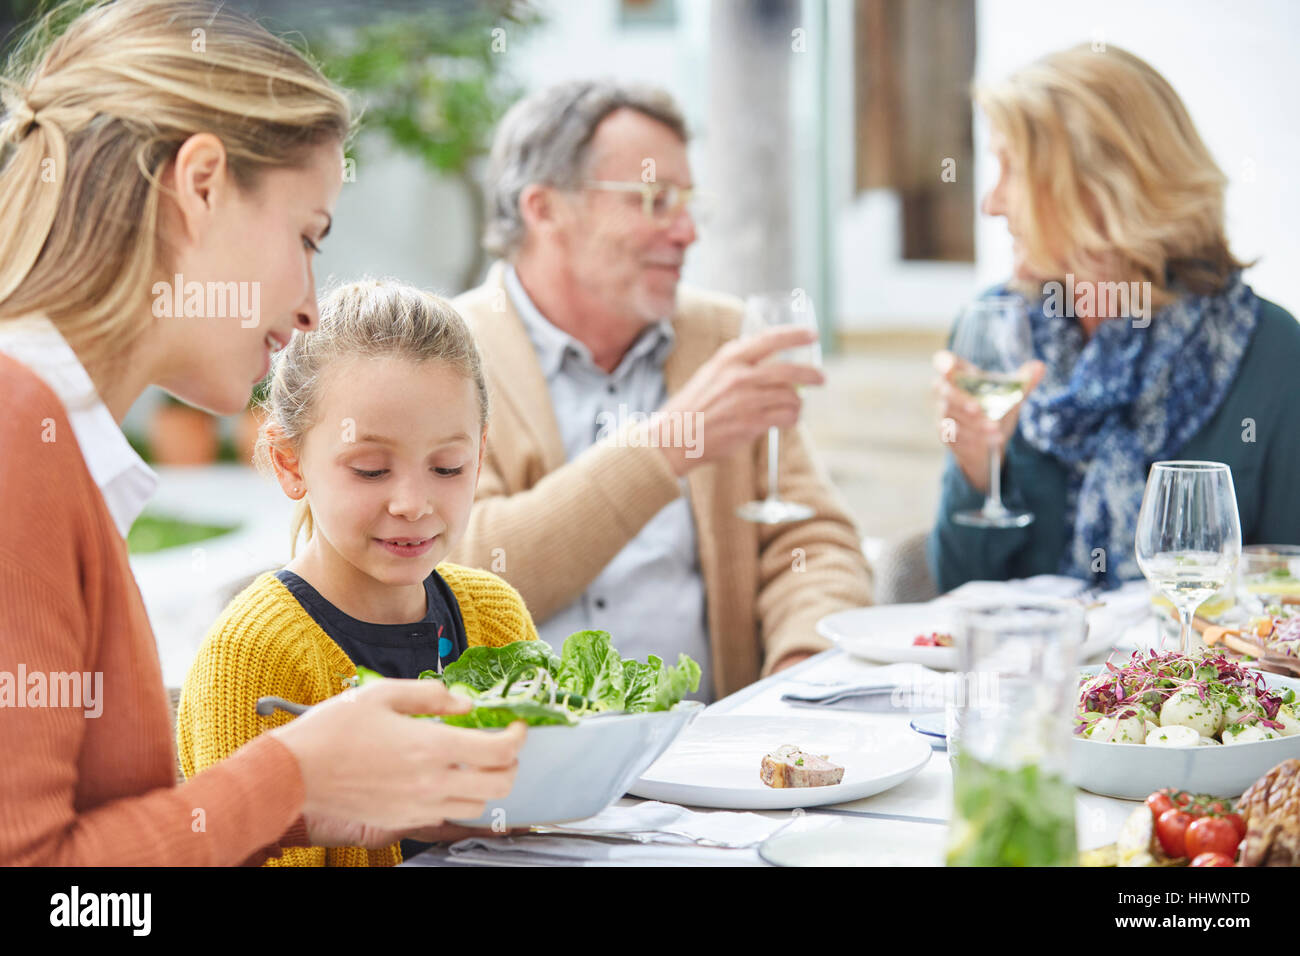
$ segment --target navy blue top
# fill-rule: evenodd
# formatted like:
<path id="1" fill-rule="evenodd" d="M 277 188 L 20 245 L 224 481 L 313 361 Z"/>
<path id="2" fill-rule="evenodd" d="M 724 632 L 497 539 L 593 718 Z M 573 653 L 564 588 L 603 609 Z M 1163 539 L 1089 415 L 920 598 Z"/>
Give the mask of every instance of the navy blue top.
<path id="1" fill-rule="evenodd" d="M 415 679 L 424 670 L 438 670 L 457 659 L 467 646 L 467 639 L 457 598 L 435 569 L 424 582 L 427 598 L 427 611 L 422 621 L 396 625 L 370 623 L 351 617 L 327 601 L 313 586 L 291 571 L 281 569 L 275 575 L 288 589 L 312 618 L 356 666 L 368 668 L 388 678 Z M 401 840 L 402 860 L 409 859 L 433 845 L 412 840 Z"/>
<path id="2" fill-rule="evenodd" d="M 435 569 L 424 582 L 427 598 L 427 611 L 422 621 L 394 625 L 365 622 L 352 617 L 328 602 L 314 587 L 297 575 L 286 569 L 275 574 L 328 636 L 338 645 L 356 666 L 369 668 L 385 677 L 415 679 L 424 670 L 436 670 L 456 660 L 468 646 L 457 598 Z"/>

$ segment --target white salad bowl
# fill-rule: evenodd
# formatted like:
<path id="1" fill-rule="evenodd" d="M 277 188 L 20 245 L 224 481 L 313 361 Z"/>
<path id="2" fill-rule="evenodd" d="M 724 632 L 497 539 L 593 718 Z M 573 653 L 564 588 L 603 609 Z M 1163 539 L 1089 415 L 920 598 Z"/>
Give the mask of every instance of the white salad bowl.
<path id="1" fill-rule="evenodd" d="M 518 771 L 512 791 L 505 799 L 489 801 L 483 814 L 475 819 L 450 821 L 464 826 L 511 827 L 561 823 L 584 819 L 603 810 L 620 797 L 667 748 L 704 707 L 703 703 L 687 700 L 666 711 L 587 717 L 572 726 L 551 725 L 530 727 L 518 758 Z"/>
<path id="2" fill-rule="evenodd" d="M 1289 758 L 1300 758 L 1300 735 L 1248 743 L 1178 748 L 1091 740 L 1074 735 L 1070 744 L 1071 775 L 1076 786 L 1096 794 L 1124 799 L 1143 800 L 1151 793 L 1166 787 L 1219 797 L 1237 797 L 1256 780 L 1277 764 Z M 1264 672 L 1264 682 L 1271 690 L 1293 688 L 1300 694 L 1300 681 Z M 1081 674 L 1097 674 L 1101 666 L 1079 668 Z"/>

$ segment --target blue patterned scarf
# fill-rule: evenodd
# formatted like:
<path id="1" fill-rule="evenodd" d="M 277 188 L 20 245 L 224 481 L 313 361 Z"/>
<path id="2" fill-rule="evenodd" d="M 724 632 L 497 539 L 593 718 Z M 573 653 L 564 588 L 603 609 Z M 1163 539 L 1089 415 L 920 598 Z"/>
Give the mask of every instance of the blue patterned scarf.
<path id="1" fill-rule="evenodd" d="M 1258 320 L 1259 300 L 1236 272 L 1221 292 L 1211 296 L 1186 294 L 1154 315 L 1145 327 L 1127 318 L 1104 321 L 1088 341 L 1076 319 L 1049 305 L 1048 297 L 1028 307 L 1035 355 L 1047 364 L 1042 381 L 1025 401 L 1018 424 L 1020 434 L 1033 447 L 1062 461 L 1068 472 L 1066 514 L 1068 544 L 1059 571 L 1109 588 L 1141 576 L 1135 557 L 1136 522 L 1151 462 L 1172 458 L 1215 414 L 1231 387 Z M 1104 561 L 1097 560 L 1096 548 L 1104 550 Z"/>

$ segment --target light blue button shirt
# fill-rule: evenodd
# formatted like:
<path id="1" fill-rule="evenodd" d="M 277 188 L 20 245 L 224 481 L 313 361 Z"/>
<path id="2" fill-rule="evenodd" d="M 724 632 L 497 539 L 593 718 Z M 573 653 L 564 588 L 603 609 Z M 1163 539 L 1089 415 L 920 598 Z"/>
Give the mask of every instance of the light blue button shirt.
<path id="1" fill-rule="evenodd" d="M 621 656 L 644 660 L 652 652 L 672 665 L 683 652 L 698 662 L 702 672 L 699 692 L 691 697 L 711 702 L 713 691 L 704 581 L 700 569 L 696 531 L 685 479 L 681 479 L 683 494 L 660 510 L 609 563 L 577 600 L 536 625 L 542 638 L 558 650 L 566 636 L 581 629 L 608 630 Z M 588 347 L 548 321 L 528 296 L 512 267 L 506 267 L 505 288 L 531 339 L 547 384 L 568 461 L 574 459 L 620 422 L 637 412 L 648 414 L 660 408 L 668 396 L 662 368 L 676 338 L 667 318 L 650 326 L 638 337 L 612 374 L 596 367 Z"/>

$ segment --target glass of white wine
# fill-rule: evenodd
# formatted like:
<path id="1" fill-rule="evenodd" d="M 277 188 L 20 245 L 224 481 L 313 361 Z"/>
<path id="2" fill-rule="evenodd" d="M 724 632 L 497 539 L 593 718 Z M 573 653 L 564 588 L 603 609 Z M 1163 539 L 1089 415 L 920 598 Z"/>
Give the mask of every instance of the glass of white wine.
<path id="1" fill-rule="evenodd" d="M 991 421 L 998 422 L 1024 398 L 1027 383 L 1025 365 L 1033 359 L 1032 342 L 1027 313 L 1021 300 L 1013 296 L 994 296 L 975 301 L 964 310 L 955 327 L 951 349 L 959 363 L 952 382 L 973 398 Z M 956 512 L 951 517 L 955 523 L 974 527 L 995 528 L 1025 527 L 1035 520 L 1031 512 L 1014 512 L 1006 508 L 1001 499 L 1002 447 L 996 443 L 990 447 L 990 482 L 985 501 L 981 510 Z"/>
<path id="2" fill-rule="evenodd" d="M 1200 461 L 1165 461 L 1152 464 L 1139 513 L 1135 543 L 1137 563 L 1149 582 L 1165 594 L 1177 609 L 1180 621 L 1179 653 L 1190 652 L 1193 615 L 1198 606 L 1225 586 L 1234 574 L 1241 552 L 1240 522 L 1231 470 L 1225 463 Z"/>
<path id="3" fill-rule="evenodd" d="M 751 295 L 746 300 L 741 331 L 741 337 L 753 337 L 772 328 L 795 326 L 818 331 L 818 324 L 812 302 L 801 289 L 790 292 L 767 293 Z M 778 490 L 780 430 L 773 426 L 768 432 L 768 491 L 764 499 L 747 502 L 737 509 L 738 516 L 745 520 L 767 524 L 774 524 L 805 520 L 815 515 L 814 509 L 804 504 L 781 499 Z M 775 360 L 821 367 L 820 341 L 814 340 L 811 344 L 784 350 L 775 356 Z"/>

